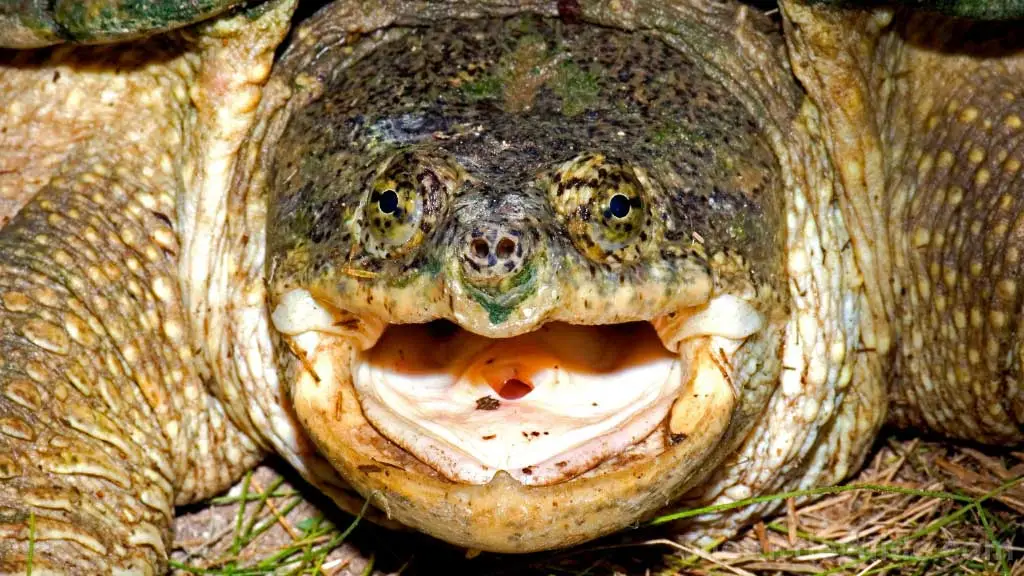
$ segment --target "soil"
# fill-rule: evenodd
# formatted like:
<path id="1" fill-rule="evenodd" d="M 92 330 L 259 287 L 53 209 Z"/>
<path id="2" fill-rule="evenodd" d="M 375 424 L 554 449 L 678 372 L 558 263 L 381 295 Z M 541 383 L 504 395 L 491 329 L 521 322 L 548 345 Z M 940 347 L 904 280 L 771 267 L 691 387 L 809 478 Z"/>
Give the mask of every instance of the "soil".
<path id="1" fill-rule="evenodd" d="M 470 553 L 417 533 L 391 531 L 361 522 L 339 543 L 339 539 L 355 518 L 336 509 L 280 462 L 268 462 L 222 497 L 204 505 L 179 510 L 174 548 L 175 574 L 205 573 L 224 574 L 494 574 L 735 574 L 1006 574 L 1024 576 L 1024 453 L 996 448 L 968 447 L 892 434 L 880 440 L 867 466 L 840 491 L 801 503 L 788 499 L 785 514 L 750 527 L 736 539 L 705 550 L 676 542 L 666 527 L 642 527 L 566 551 L 520 556 Z M 270 528 L 252 540 L 235 536 L 265 525 Z M 250 496 L 242 513 L 238 501 L 244 492 Z M 273 490 L 273 496 L 260 501 L 266 490 Z"/>

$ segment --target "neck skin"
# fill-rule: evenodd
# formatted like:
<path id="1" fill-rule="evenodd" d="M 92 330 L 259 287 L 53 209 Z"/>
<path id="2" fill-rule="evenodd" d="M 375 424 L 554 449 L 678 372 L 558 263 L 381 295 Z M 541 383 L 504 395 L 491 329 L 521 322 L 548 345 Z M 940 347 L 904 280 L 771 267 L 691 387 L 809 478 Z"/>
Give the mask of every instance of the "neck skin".
<path id="1" fill-rule="evenodd" d="M 825 118 L 831 157 L 843 184 L 840 206 L 851 225 L 851 238 L 872 312 L 865 341 L 889 380 L 891 421 L 903 427 L 926 427 L 954 437 L 1000 443 L 1024 440 L 1024 396 L 1019 388 L 1020 366 L 1016 330 L 1020 320 L 1021 233 L 1017 215 L 1022 207 L 1015 181 L 1021 166 L 1021 101 L 1018 88 L 1024 73 L 1024 60 L 1010 26 L 994 23 L 969 23 L 939 16 L 880 10 L 859 13 L 793 4 L 782 7 L 792 25 L 788 38 L 796 72 Z"/>

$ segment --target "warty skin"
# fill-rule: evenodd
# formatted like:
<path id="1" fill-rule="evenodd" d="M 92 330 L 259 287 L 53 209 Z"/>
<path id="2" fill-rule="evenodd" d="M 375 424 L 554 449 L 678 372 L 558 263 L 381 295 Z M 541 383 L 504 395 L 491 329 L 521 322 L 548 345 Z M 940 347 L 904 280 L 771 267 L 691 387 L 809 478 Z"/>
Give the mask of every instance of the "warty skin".
<path id="1" fill-rule="evenodd" d="M 759 311 L 785 310 L 774 326 L 778 355 L 750 352 L 757 361 L 729 365 L 733 381 L 749 382 L 759 362 L 778 362 L 778 378 L 742 390 L 728 410 L 706 414 L 709 435 L 650 458 L 534 492 L 504 481 L 489 487 L 454 486 L 405 456 L 408 468 L 381 475 L 374 457 L 398 452 L 370 433 L 357 401 L 341 385 L 318 383 L 270 324 L 279 285 L 267 284 L 276 243 L 268 204 L 278 143 L 293 117 L 320 95 L 339 58 L 320 58 L 327 46 L 345 50 L 353 31 L 508 11 L 500 3 L 419 5 L 398 2 L 381 11 L 356 3 L 331 5 L 294 33 L 289 49 L 274 63 L 275 50 L 287 31 L 292 4 L 278 1 L 259 11 L 119 48 L 59 48 L 43 53 L 6 53 L 0 90 L 6 97 L 0 142 L 0 305 L 0 571 L 147 572 L 165 571 L 173 505 L 201 500 L 227 487 L 270 450 L 279 453 L 344 508 L 357 511 L 366 495 L 386 515 L 462 545 L 523 552 L 540 546 L 520 535 L 543 526 L 544 546 L 566 546 L 625 526 L 668 505 L 705 505 L 789 488 L 838 482 L 857 467 L 882 421 L 1003 445 L 1020 442 L 1022 413 L 1016 326 L 1019 321 L 1017 193 L 1021 64 L 1007 28 L 885 10 L 856 13 L 784 2 L 781 7 L 784 38 L 766 17 L 735 4 L 637 3 L 629 10 L 581 2 L 581 20 L 650 34 L 680 52 L 753 118 L 760 143 L 776 162 L 778 250 L 758 253 L 750 262 L 779 270 L 775 302 Z M 773 509 L 765 504 L 679 526 L 691 537 L 725 534 Z M 354 60 L 388 39 L 386 31 L 349 46 Z M 731 261 L 704 254 L 708 269 L 730 270 Z M 522 7 L 555 17 L 555 6 L 537 2 Z"/>

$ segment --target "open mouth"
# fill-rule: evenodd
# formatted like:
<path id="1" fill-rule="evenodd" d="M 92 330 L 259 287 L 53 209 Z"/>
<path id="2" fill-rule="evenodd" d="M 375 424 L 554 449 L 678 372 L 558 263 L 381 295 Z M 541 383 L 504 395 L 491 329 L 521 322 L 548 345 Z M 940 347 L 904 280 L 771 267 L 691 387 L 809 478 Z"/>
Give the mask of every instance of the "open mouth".
<path id="1" fill-rule="evenodd" d="M 502 470 L 523 485 L 547 485 L 571 479 L 629 451 L 653 456 L 693 432 L 710 404 L 731 404 L 738 392 L 731 377 L 730 358 L 748 336 L 761 328 L 761 317 L 745 300 L 721 295 L 701 307 L 657 319 L 608 325 L 580 325 L 552 322 L 510 338 L 491 338 L 475 334 L 445 319 L 421 324 L 396 324 L 367 329 L 373 322 L 361 322 L 362 332 L 352 339 L 348 372 L 364 416 L 380 434 L 452 482 L 487 485 Z M 274 323 L 312 363 L 323 344 L 317 334 L 340 335 L 339 312 L 300 289 L 287 293 L 274 313 Z"/>
<path id="2" fill-rule="evenodd" d="M 535 331 L 507 339 L 492 339 L 470 333 L 444 321 L 423 325 L 391 325 L 372 349 L 354 354 L 353 380 L 367 419 L 389 438 L 454 481 L 478 484 L 487 483 L 501 469 L 525 485 L 545 484 L 572 477 L 645 438 L 663 421 L 684 380 L 678 356 L 667 351 L 648 322 L 603 326 L 577 326 L 559 323 L 545 324 Z"/>

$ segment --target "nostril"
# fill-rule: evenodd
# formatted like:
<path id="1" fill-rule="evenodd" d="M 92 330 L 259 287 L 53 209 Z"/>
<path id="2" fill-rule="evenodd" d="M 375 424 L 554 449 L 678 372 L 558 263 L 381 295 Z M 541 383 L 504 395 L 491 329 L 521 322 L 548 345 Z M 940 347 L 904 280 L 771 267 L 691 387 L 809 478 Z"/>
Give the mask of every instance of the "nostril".
<path id="1" fill-rule="evenodd" d="M 507 237 L 501 239 L 498 243 L 494 254 L 500 259 L 505 259 L 511 256 L 515 249 L 515 242 Z"/>
<path id="2" fill-rule="evenodd" d="M 473 252 L 477 257 L 482 258 L 486 258 L 489 253 L 489 248 L 488 244 L 485 240 L 481 239 L 474 239 L 471 244 L 471 248 Z"/>

